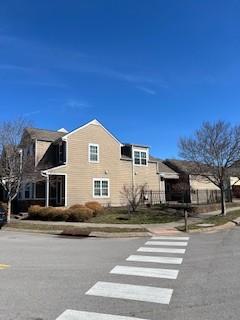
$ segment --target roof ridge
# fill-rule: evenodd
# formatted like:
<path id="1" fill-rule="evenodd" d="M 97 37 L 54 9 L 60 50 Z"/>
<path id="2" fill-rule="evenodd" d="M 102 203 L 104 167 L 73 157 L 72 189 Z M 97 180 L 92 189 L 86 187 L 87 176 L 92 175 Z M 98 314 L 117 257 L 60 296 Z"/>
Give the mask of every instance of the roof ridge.
<path id="1" fill-rule="evenodd" d="M 27 131 L 28 129 L 37 130 L 44 131 L 55 132 L 56 133 L 60 131 L 50 129 L 46 129 L 33 127 L 26 127 Z"/>

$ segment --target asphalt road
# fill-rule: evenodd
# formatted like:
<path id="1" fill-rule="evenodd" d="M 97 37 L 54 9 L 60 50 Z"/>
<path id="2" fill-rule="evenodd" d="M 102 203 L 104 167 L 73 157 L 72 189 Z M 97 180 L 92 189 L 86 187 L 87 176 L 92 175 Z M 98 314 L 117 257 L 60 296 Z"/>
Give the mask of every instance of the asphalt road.
<path id="1" fill-rule="evenodd" d="M 240 227 L 235 229 L 213 234 L 200 234 L 190 235 L 185 254 L 137 252 L 138 247 L 146 247 L 145 243 L 148 239 L 94 239 L 86 238 L 82 239 L 62 238 L 56 236 L 28 234 L 0 231 L 0 319 L 9 320 L 54 320 L 67 309 L 100 313 L 152 320 L 183 320 L 240 319 Z M 173 289 L 170 303 L 166 304 L 97 296 L 84 294 L 99 282 L 103 282 L 136 285 L 142 288 L 148 287 Z M 116 266 L 159 268 L 179 270 L 177 279 L 169 279 L 108 273 Z M 180 257 L 184 259 L 181 265 L 166 264 L 149 262 L 137 262 L 125 261 L 131 255 L 139 255 L 160 257 Z M 170 247 L 157 245 L 147 246 L 151 248 Z M 146 300 L 152 295 L 145 294 Z M 1 268 L 1 264 L 10 266 Z M 74 320 L 80 320 L 83 318 L 74 318 Z"/>

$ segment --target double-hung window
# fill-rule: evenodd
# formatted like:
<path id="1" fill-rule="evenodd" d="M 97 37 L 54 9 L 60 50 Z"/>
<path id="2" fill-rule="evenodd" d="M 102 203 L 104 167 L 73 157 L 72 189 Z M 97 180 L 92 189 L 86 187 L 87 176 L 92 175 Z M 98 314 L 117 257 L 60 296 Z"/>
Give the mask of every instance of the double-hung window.
<path id="1" fill-rule="evenodd" d="M 103 198 L 108 197 L 110 196 L 109 179 L 94 179 L 93 182 L 93 195 L 94 197 Z"/>
<path id="2" fill-rule="evenodd" d="M 146 166 L 147 164 L 147 153 L 146 151 L 142 151 L 138 150 L 140 151 L 134 151 L 134 163 L 135 165 L 139 165 Z"/>
<path id="3" fill-rule="evenodd" d="M 89 144 L 89 154 L 88 159 L 89 157 L 89 162 L 99 163 L 97 162 L 99 162 L 99 145 L 97 144 Z"/>

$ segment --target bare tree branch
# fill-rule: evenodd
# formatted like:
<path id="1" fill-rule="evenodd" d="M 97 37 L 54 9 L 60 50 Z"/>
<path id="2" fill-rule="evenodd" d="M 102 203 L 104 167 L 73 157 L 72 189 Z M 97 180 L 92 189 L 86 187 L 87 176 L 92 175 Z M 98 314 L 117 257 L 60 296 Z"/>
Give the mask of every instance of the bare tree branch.
<path id="1" fill-rule="evenodd" d="M 132 212 L 136 212 L 137 209 L 140 204 L 142 199 L 142 195 L 144 194 L 144 190 L 146 189 L 146 184 L 142 185 L 130 186 L 124 185 L 122 191 L 120 192 L 122 196 L 126 202 L 129 207 L 130 207 Z"/>
<path id="2" fill-rule="evenodd" d="M 203 123 L 200 129 L 196 131 L 192 137 L 186 138 L 181 138 L 179 143 L 180 155 L 183 158 L 193 163 L 191 174 L 201 175 L 220 188 L 222 197 L 222 214 L 225 214 L 225 192 L 229 186 L 229 179 L 233 172 L 232 167 L 240 158 L 240 126 L 235 126 L 233 127 L 228 123 L 221 121 L 212 124 L 208 122 Z M 235 176 L 240 176 L 239 170 L 235 170 Z"/>
<path id="3" fill-rule="evenodd" d="M 8 204 L 8 220 L 10 219 L 11 209 L 11 203 L 16 197 L 19 192 L 23 179 L 24 178 L 31 177 L 31 172 L 34 173 L 34 166 L 33 155 L 25 150 L 23 144 L 21 140 L 23 135 L 24 129 L 30 124 L 23 119 L 16 119 L 18 120 L 3 122 L 0 126 L 0 184 L 5 191 Z"/>

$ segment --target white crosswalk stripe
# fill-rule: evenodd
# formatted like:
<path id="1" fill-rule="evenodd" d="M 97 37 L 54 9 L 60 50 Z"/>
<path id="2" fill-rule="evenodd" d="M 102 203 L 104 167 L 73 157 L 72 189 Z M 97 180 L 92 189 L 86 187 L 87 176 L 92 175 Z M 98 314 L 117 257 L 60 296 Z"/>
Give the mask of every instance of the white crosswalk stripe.
<path id="1" fill-rule="evenodd" d="M 182 264 L 183 259 L 182 258 L 172 257 L 165 257 L 151 256 L 135 255 L 131 255 L 126 259 L 127 261 L 140 262 L 158 263 L 167 264 Z"/>
<path id="2" fill-rule="evenodd" d="M 171 279 L 176 279 L 178 275 L 178 270 L 169 269 L 151 268 L 140 267 L 126 266 L 115 266 L 110 273 L 112 274 L 127 275 L 137 276 L 148 277 L 158 278 Z"/>
<path id="3" fill-rule="evenodd" d="M 91 312 L 80 311 L 72 310 L 66 310 L 64 313 L 59 316 L 56 320 L 145 320 L 143 319 L 137 318 L 114 315 L 97 313 Z"/>
<path id="4" fill-rule="evenodd" d="M 173 291 L 173 289 L 161 288 L 146 286 L 142 286 L 126 284 L 107 282 L 98 282 L 85 294 L 89 295 L 106 297 L 123 299 L 141 301 L 145 302 L 149 302 L 163 304 L 169 304 L 170 302 Z"/>
<path id="5" fill-rule="evenodd" d="M 141 252 L 147 252 L 164 253 L 169 253 L 184 254 L 186 251 L 186 249 L 170 248 L 164 248 L 148 247 L 141 247 L 136 251 Z"/>
<path id="6" fill-rule="evenodd" d="M 155 236 L 150 239 L 152 240 L 173 240 L 188 241 L 189 239 L 189 237 L 185 237 L 169 236 Z"/>
<path id="7" fill-rule="evenodd" d="M 188 244 L 188 242 L 176 242 L 170 241 L 172 242 L 166 241 L 148 241 L 144 244 L 149 245 L 159 246 L 157 245 L 165 246 L 187 246 Z"/>
<path id="8" fill-rule="evenodd" d="M 120 299 L 154 303 L 163 304 L 169 304 L 173 293 L 173 289 L 148 286 L 127 284 L 112 282 L 105 282 L 99 281 L 90 289 L 86 293 L 86 295 L 99 297 Z M 154 253 L 185 254 L 187 248 L 178 248 L 181 247 L 186 247 L 188 244 L 189 237 L 171 236 L 154 236 L 144 244 L 149 246 L 140 247 L 137 252 Z M 117 265 L 109 272 L 113 275 L 127 276 L 146 277 L 173 280 L 177 278 L 179 271 L 174 269 L 157 268 L 138 266 L 125 266 Z M 101 313 L 73 310 L 66 310 L 55 320 L 148 320 L 138 318 Z M 179 265 L 183 263 L 183 258 L 174 256 L 142 255 L 135 254 L 128 257 L 126 261 L 131 262 L 148 263 L 148 266 L 153 266 L 150 264 L 168 264 Z"/>

